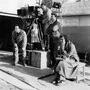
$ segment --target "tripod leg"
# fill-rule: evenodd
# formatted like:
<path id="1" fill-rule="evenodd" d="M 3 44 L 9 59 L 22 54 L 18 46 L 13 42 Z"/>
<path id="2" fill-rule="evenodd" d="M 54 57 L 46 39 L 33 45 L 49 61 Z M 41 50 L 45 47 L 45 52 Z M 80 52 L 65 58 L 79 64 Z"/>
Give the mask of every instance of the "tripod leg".
<path id="1" fill-rule="evenodd" d="M 38 23 L 39 27 L 39 36 L 41 44 L 42 50 L 45 50 L 45 47 L 43 39 L 43 34 L 41 28 L 42 30 L 41 25 L 42 24 Z"/>
<path id="2" fill-rule="evenodd" d="M 51 73 L 53 74 L 48 74 L 44 76 L 39 77 L 38 79 L 41 79 L 46 78 L 50 76 L 55 75 L 55 73 Z"/>

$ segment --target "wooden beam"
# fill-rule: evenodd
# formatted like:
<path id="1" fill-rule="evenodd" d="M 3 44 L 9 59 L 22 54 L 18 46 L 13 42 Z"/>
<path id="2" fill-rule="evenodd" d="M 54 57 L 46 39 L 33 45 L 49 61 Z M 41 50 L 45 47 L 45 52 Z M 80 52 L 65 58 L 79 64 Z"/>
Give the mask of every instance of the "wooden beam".
<path id="1" fill-rule="evenodd" d="M 0 71 L 0 78 L 5 81 L 23 90 L 38 90 L 29 85 L 25 83 L 14 77 L 2 71 Z"/>

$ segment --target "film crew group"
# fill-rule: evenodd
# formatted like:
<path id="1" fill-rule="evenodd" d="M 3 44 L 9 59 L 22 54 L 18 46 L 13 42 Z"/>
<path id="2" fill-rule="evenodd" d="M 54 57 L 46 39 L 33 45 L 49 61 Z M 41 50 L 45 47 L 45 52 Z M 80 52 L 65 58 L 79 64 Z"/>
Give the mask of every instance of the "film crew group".
<path id="1" fill-rule="evenodd" d="M 79 59 L 79 57 L 78 57 L 76 49 L 74 44 L 69 40 L 67 36 L 63 35 L 62 31 L 61 30 L 61 26 L 59 22 L 57 20 L 57 15 L 54 13 L 52 13 L 51 16 L 52 23 L 50 23 L 50 24 L 46 30 L 46 32 L 49 36 L 50 41 L 49 42 L 50 56 L 50 60 L 51 68 L 52 66 L 55 74 L 56 74 L 56 78 L 52 81 L 53 84 L 58 85 L 58 83 L 61 83 L 65 81 L 67 77 L 69 80 L 69 78 L 74 79 L 72 78 L 76 78 L 77 71 L 77 67 Z"/>
<path id="2" fill-rule="evenodd" d="M 53 66 L 54 71 L 56 75 L 56 77 L 52 82 L 53 84 L 58 85 L 58 83 L 62 83 L 67 79 L 75 79 L 76 77 L 77 72 L 77 68 L 79 60 L 79 57 L 78 57 L 76 49 L 74 44 L 69 40 L 67 36 L 62 34 L 61 27 L 60 23 L 57 21 L 57 17 L 56 14 L 51 13 L 51 11 L 43 4 L 41 5 L 43 10 L 45 14 L 44 15 L 45 19 L 44 26 L 44 34 L 49 35 L 49 40 L 50 38 L 49 44 L 50 54 L 51 66 Z M 52 22 L 49 21 L 51 20 Z M 46 37 L 45 39 L 47 40 Z"/>
<path id="3" fill-rule="evenodd" d="M 44 37 L 43 40 L 44 38 L 45 50 L 47 51 L 51 51 L 48 53 L 50 58 L 49 57 L 50 61 L 49 59 L 48 64 L 49 67 L 53 67 L 56 62 L 56 58 L 55 60 L 56 56 L 56 52 L 57 50 L 56 49 L 57 45 L 57 41 L 55 40 L 53 40 L 53 34 L 52 36 L 53 29 L 54 27 L 54 29 L 59 31 L 60 35 L 62 33 L 61 29 L 61 25 L 60 24 L 57 20 L 57 15 L 54 13 L 52 13 L 51 9 L 48 8 L 45 4 L 41 4 L 41 7 L 43 11 L 43 18 L 42 23 L 44 27 L 43 28 L 43 33 Z"/>
<path id="4" fill-rule="evenodd" d="M 19 62 L 20 61 L 23 66 L 25 66 L 25 62 L 26 52 L 27 40 L 27 36 L 25 31 L 19 28 L 19 26 L 15 26 L 15 28 L 13 32 L 12 31 L 12 35 L 13 49 L 13 55 L 15 62 L 14 61 L 13 65 L 17 65 Z M 19 56 L 20 56 L 20 57 L 19 58 Z"/>
<path id="5" fill-rule="evenodd" d="M 27 40 L 27 36 L 25 31 L 20 29 L 19 26 L 15 26 L 15 29 L 12 33 L 12 40 L 14 48 L 13 47 L 14 51 L 13 49 L 13 54 L 15 62 L 14 65 L 18 64 L 19 61 L 23 63 L 21 64 L 25 66 L 25 62 L 26 52 Z M 33 29 L 31 31 L 31 41 L 34 42 L 39 42 L 40 40 L 38 39 L 40 39 L 38 35 L 39 35 L 38 32 L 37 28 L 38 29 L 39 29 L 37 25 L 38 24 L 34 22 L 33 25 Z M 48 22 L 51 18 L 50 19 L 51 15 L 51 12 L 50 14 L 51 10 L 48 9 L 45 5 L 41 5 L 42 8 L 44 13 L 43 16 L 43 23 L 45 28 L 46 26 L 47 20 Z M 45 36 L 45 33 L 44 33 L 46 29 L 44 30 L 42 30 L 44 36 L 43 37 Z M 20 61 L 19 59 L 20 57 Z"/>

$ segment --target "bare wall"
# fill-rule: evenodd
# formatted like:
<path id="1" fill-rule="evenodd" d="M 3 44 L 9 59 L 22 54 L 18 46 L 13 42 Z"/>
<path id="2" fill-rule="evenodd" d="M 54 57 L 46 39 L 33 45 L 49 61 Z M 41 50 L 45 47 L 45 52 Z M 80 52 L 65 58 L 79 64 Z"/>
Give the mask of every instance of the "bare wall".
<path id="1" fill-rule="evenodd" d="M 73 16 L 64 16 L 63 19 L 63 29 L 62 27 L 64 34 L 68 34 L 70 37 L 70 38 L 75 44 L 78 51 L 84 53 L 82 52 L 88 51 L 90 54 L 90 15 L 78 15 L 80 16 L 75 15 Z"/>

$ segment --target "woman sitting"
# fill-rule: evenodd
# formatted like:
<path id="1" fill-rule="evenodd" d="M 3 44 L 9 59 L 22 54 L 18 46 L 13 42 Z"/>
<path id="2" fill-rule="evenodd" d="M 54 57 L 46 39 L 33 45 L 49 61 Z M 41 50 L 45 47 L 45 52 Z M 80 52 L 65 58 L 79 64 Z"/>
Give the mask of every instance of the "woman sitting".
<path id="1" fill-rule="evenodd" d="M 58 85 L 56 84 L 61 83 L 67 79 L 71 79 L 76 78 L 77 70 L 78 63 L 79 61 L 79 57 L 78 57 L 76 49 L 74 44 L 69 40 L 68 40 L 67 36 L 60 36 L 60 55 L 63 56 L 62 59 L 58 64 L 56 68 L 56 77 L 54 81 L 51 83 Z"/>

